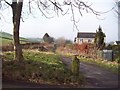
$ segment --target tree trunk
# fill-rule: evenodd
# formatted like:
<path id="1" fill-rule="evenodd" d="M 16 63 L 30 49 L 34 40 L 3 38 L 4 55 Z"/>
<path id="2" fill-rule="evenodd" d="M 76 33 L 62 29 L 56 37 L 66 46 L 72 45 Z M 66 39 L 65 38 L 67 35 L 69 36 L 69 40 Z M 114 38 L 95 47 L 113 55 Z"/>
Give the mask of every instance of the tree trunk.
<path id="1" fill-rule="evenodd" d="M 23 61 L 22 49 L 19 38 L 19 32 L 20 26 L 20 22 L 22 7 L 23 3 L 22 0 L 19 0 L 17 3 L 17 0 L 16 1 L 14 0 L 12 1 L 12 5 L 13 19 L 13 34 L 14 48 L 15 54 L 14 59 L 21 62 Z"/>

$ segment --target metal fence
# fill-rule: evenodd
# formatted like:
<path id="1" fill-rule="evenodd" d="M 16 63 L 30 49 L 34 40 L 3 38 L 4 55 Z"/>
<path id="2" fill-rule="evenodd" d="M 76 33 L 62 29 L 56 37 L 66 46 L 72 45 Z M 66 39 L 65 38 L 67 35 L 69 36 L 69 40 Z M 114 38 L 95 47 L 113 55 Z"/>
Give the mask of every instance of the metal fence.
<path id="1" fill-rule="evenodd" d="M 119 51 L 107 50 L 100 50 L 102 51 L 97 51 L 97 57 L 99 57 L 103 59 L 105 59 L 109 61 L 114 61 L 119 55 Z"/>
<path id="2" fill-rule="evenodd" d="M 113 61 L 113 51 L 111 50 L 103 50 L 103 59 L 110 60 L 108 61 Z"/>

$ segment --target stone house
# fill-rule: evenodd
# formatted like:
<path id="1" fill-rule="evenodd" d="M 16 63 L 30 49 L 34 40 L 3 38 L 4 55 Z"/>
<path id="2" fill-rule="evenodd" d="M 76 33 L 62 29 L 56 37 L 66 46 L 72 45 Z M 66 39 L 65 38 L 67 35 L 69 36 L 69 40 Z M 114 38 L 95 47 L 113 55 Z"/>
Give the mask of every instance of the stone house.
<path id="1" fill-rule="evenodd" d="M 52 37 L 47 34 L 49 33 L 45 33 L 45 35 L 43 37 L 44 42 L 50 43 L 54 42 L 53 38 Z"/>

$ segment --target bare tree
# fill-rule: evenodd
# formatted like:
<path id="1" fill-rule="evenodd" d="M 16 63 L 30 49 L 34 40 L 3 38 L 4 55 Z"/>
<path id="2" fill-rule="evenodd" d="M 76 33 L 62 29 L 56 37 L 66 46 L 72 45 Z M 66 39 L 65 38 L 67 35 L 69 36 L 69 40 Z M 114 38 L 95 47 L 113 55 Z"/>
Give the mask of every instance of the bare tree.
<path id="1" fill-rule="evenodd" d="M 19 39 L 19 35 L 20 21 L 21 17 L 22 19 L 21 13 L 23 12 L 22 9 L 23 5 L 23 1 L 27 1 L 27 2 L 29 5 L 29 12 L 32 13 L 32 6 L 33 4 L 31 3 L 34 3 L 35 6 L 36 4 L 38 8 L 44 17 L 45 16 L 46 18 L 50 18 L 47 15 L 51 14 L 50 13 L 49 11 L 51 10 L 55 12 L 58 15 L 60 12 L 63 16 L 64 15 L 69 12 L 71 12 L 72 16 L 73 25 L 78 31 L 77 24 L 76 26 L 77 20 L 75 19 L 75 15 L 76 11 L 82 16 L 83 16 L 82 11 L 86 11 L 87 13 L 91 12 L 96 15 L 100 15 L 100 12 L 98 12 L 91 8 L 91 5 L 93 4 L 88 5 L 88 4 L 87 0 L 86 2 L 82 0 L 8 0 L 10 1 L 4 0 L 0 0 L 0 7 L 2 7 L 2 2 L 3 2 L 9 6 L 11 7 L 12 11 L 13 18 L 12 16 L 13 22 L 12 20 L 13 26 L 13 32 L 14 44 L 15 56 L 15 60 L 22 61 L 23 59 L 22 50 Z"/>
<path id="2" fill-rule="evenodd" d="M 15 57 L 14 56 L 15 60 L 17 60 L 21 62 L 23 60 L 22 49 L 20 45 L 19 35 L 20 21 L 21 15 L 23 4 L 23 0 L 12 0 L 12 3 L 11 4 L 5 0 L 3 0 L 6 4 L 10 6 L 12 10 L 12 13 L 13 17 L 12 18 L 13 22 L 12 20 L 13 26 L 13 39 L 14 43 Z"/>

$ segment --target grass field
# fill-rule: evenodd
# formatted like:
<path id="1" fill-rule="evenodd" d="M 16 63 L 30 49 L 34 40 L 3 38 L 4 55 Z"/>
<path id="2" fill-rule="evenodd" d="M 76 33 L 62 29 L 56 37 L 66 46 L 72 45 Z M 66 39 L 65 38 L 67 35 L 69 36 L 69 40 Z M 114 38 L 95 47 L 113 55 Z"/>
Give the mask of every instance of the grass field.
<path id="1" fill-rule="evenodd" d="M 0 38 L 0 46 L 14 45 L 13 44 L 13 40 L 10 39 Z M 21 45 L 22 44 L 26 43 L 26 41 L 20 41 Z"/>
<path id="2" fill-rule="evenodd" d="M 52 53 L 39 52 L 39 51 L 32 50 L 28 51 L 30 50 L 25 50 L 23 54 L 24 55 L 24 59 L 25 59 L 23 64 L 21 65 L 18 61 L 17 63 L 14 59 L 13 61 L 13 52 L 6 52 L 4 53 L 3 70 L 2 69 L 3 73 L 3 77 L 9 78 L 12 79 L 24 80 L 27 81 L 39 83 L 43 83 L 56 84 L 54 83 L 60 84 L 60 83 L 62 84 L 67 83 L 65 84 L 70 84 L 72 81 L 72 75 L 71 71 L 66 68 L 60 59 L 60 56 Z M 79 77 L 77 82 L 81 84 L 83 82 L 83 78 L 81 76 Z"/>
<path id="3" fill-rule="evenodd" d="M 0 32 L 0 46 L 4 46 L 8 45 L 13 44 L 13 35 L 10 34 L 5 32 Z M 20 37 L 20 43 L 23 43 L 30 42 L 25 38 Z"/>
<path id="4" fill-rule="evenodd" d="M 3 46 L 13 43 L 13 41 L 8 39 L 0 38 L 0 44 L 1 42 L 0 46 Z"/>

